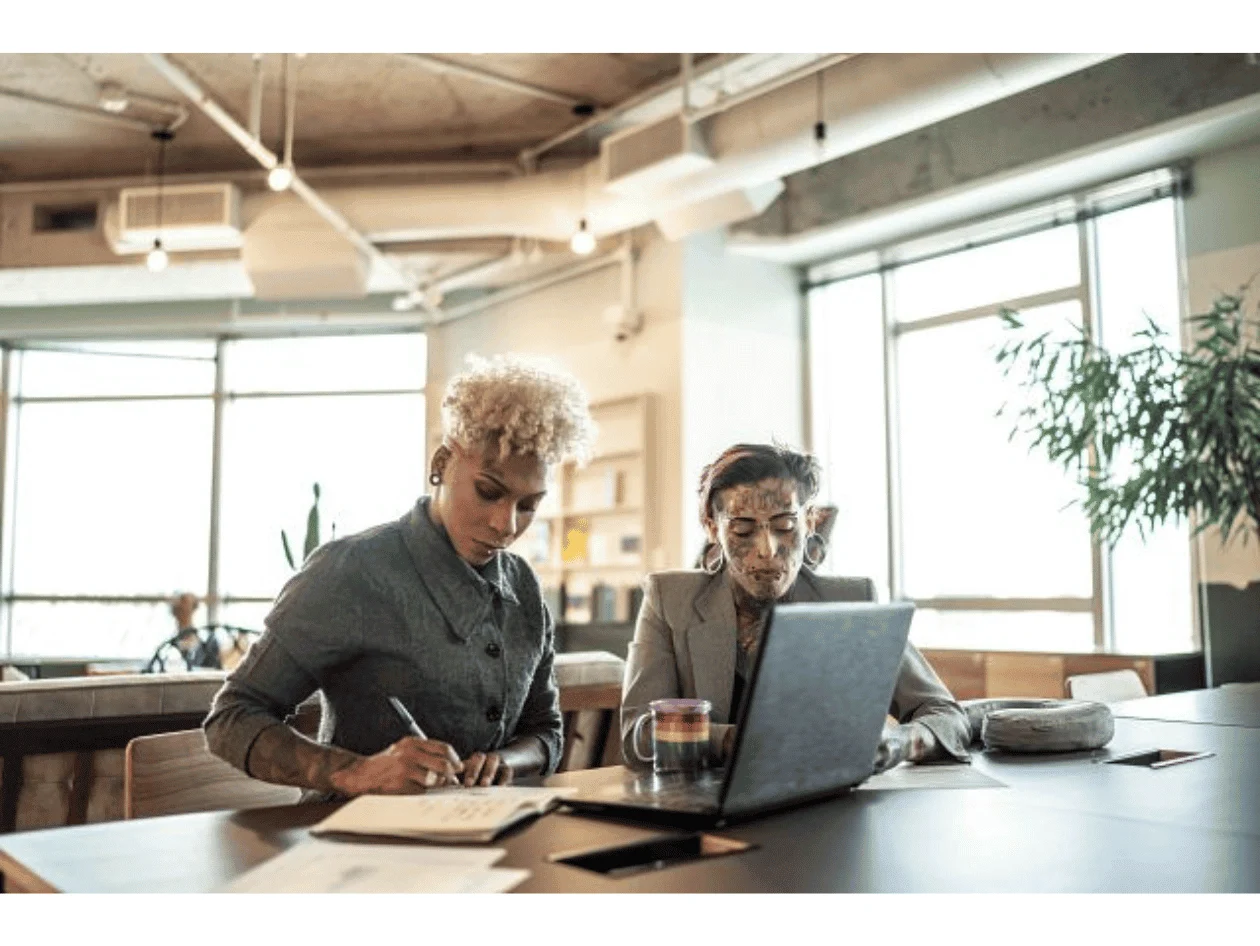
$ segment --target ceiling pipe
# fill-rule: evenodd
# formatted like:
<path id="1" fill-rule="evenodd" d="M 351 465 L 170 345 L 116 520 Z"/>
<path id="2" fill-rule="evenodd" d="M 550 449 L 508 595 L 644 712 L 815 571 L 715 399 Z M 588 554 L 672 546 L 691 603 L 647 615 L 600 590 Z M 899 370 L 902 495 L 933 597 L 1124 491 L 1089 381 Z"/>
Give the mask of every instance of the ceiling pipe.
<path id="1" fill-rule="evenodd" d="M 157 124 L 141 119 L 106 111 L 98 107 L 82 105 L 5 87 L 0 87 L 0 96 L 67 111 L 88 119 L 146 133 L 171 127 L 165 124 Z"/>
<path id="2" fill-rule="evenodd" d="M 220 106 L 185 72 L 160 53 L 145 53 L 145 57 L 155 69 L 184 94 L 269 172 L 279 165 L 276 155 L 258 141 Z M 318 215 L 371 261 L 384 266 L 396 274 L 408 292 L 418 293 L 419 285 L 410 272 L 387 257 L 352 225 L 343 214 L 320 196 L 294 171 L 290 189 Z M 440 311 L 421 300 L 421 304 L 433 315 L 438 315 Z"/>
<path id="3" fill-rule="evenodd" d="M 477 313 L 486 309 L 608 267 L 615 264 L 628 265 L 632 264 L 632 250 L 628 244 L 623 244 L 613 251 L 599 256 L 587 258 L 474 300 L 447 310 L 431 324 L 442 325 Z"/>
<path id="4" fill-rule="evenodd" d="M 166 113 L 172 116 L 170 122 L 162 127 L 167 131 L 176 131 L 186 122 L 190 114 L 188 109 L 177 103 L 130 89 L 124 89 L 126 95 L 131 101 L 152 109 Z"/>
<path id="5" fill-rule="evenodd" d="M 440 175 L 446 177 L 514 177 L 521 172 L 515 161 L 482 161 L 445 161 L 307 168 L 302 174 L 310 181 L 341 179 L 354 177 L 369 178 L 375 177 Z M 51 193 L 74 190 L 109 190 L 134 186 L 146 186 L 152 178 L 141 174 L 103 178 L 0 182 L 0 193 Z M 265 185 L 266 171 L 262 170 L 224 172 L 195 172 L 164 175 L 167 183 L 195 183 L 230 182 Z"/>
<path id="6" fill-rule="evenodd" d="M 250 107 L 248 129 L 251 136 L 256 140 L 261 139 L 261 126 L 263 106 L 264 76 L 264 69 L 263 54 L 255 52 L 252 56 L 252 68 L 250 92 Z"/>
<path id="7" fill-rule="evenodd" d="M 802 77 L 756 98 L 735 104 L 706 119 L 704 131 L 715 164 L 674 181 L 626 198 L 605 189 L 601 162 L 597 159 L 577 168 L 526 175 L 512 180 L 467 184 L 448 183 L 329 189 L 326 194 L 361 231 L 377 242 L 518 236 L 557 241 L 569 240 L 583 218 L 598 237 L 630 230 L 708 200 L 761 185 L 1043 84 L 1110 58 L 1099 54 L 905 55 L 853 56 L 822 71 L 827 139 L 820 145 L 813 132 L 819 117 L 818 79 Z M 285 215 L 268 194 L 246 198 L 242 209 L 246 224 L 266 210 L 273 226 Z"/>
<path id="8" fill-rule="evenodd" d="M 395 53 L 397 57 L 437 73 L 452 73 L 468 79 L 570 107 L 589 106 L 589 103 L 584 100 L 485 70 L 427 54 L 415 53 Z"/>

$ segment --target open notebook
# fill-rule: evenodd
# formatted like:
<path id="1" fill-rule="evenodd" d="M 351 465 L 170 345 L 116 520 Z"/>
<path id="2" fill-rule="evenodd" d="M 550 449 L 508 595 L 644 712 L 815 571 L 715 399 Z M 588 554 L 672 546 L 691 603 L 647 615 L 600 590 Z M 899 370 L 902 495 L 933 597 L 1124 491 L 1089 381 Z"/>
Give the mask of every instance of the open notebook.
<path id="1" fill-rule="evenodd" d="M 514 824 L 547 811 L 577 789 L 567 788 L 556 789 L 507 786 L 465 788 L 455 787 L 436 789 L 417 795 L 367 795 L 356 798 L 310 829 L 313 834 L 355 834 L 398 837 L 448 843 L 469 843 L 488 842 Z"/>

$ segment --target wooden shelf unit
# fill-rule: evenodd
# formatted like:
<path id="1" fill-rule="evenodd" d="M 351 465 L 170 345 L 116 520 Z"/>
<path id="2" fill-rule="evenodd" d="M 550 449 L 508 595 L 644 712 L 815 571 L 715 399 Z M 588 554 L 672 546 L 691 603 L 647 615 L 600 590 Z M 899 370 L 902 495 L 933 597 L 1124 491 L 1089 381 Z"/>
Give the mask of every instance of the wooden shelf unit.
<path id="1" fill-rule="evenodd" d="M 566 464 L 515 550 L 529 560 L 556 604 L 555 592 L 563 587 L 564 614 L 555 614 L 557 620 L 580 622 L 601 619 L 590 611 L 591 589 L 600 584 L 612 586 L 617 594 L 616 615 L 625 614 L 631 590 L 639 586 L 650 565 L 655 542 L 651 530 L 655 498 L 651 442 L 651 396 L 643 394 L 591 404 L 591 413 L 599 429 L 594 455 L 586 465 Z"/>

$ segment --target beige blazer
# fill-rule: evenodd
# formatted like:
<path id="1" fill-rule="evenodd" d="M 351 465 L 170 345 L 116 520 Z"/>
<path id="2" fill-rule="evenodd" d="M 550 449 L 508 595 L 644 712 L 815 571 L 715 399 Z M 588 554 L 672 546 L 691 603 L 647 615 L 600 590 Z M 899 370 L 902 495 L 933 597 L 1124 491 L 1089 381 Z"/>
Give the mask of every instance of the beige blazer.
<path id="1" fill-rule="evenodd" d="M 731 724 L 729 716 L 736 667 L 737 625 L 733 593 L 725 570 L 714 577 L 700 570 L 661 572 L 648 577 L 625 672 L 621 711 L 622 751 L 628 765 L 641 766 L 630 744 L 634 723 L 652 700 L 677 697 L 705 699 L 711 703 L 711 749 L 716 755 Z M 971 731 L 967 717 L 919 651 L 909 642 L 904 653 L 889 713 L 901 722 L 917 720 L 929 728 L 950 757 L 966 760 Z M 784 600 L 788 602 L 874 601 L 874 587 L 871 579 L 821 576 L 804 569 Z"/>

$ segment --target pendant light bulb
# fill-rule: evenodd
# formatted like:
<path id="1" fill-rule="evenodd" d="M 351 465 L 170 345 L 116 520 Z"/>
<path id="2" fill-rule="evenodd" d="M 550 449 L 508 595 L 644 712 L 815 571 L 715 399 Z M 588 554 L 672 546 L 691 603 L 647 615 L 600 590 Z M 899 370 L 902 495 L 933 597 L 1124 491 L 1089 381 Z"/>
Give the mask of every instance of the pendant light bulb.
<path id="1" fill-rule="evenodd" d="M 105 81 L 99 87 L 98 105 L 105 111 L 116 114 L 126 111 L 130 103 L 129 96 L 126 89 L 119 83 L 112 81 Z"/>
<path id="2" fill-rule="evenodd" d="M 166 251 L 162 247 L 160 239 L 155 239 L 153 248 L 148 253 L 146 259 L 146 265 L 149 271 L 155 273 L 163 271 L 167 266 L 169 262 L 169 257 Z"/>
<path id="3" fill-rule="evenodd" d="M 580 223 L 579 228 L 571 238 L 570 247 L 575 254 L 582 255 L 589 255 L 596 249 L 597 240 L 588 228 L 587 222 L 584 218 Z"/>
<path id="4" fill-rule="evenodd" d="M 284 164 L 280 164 L 270 170 L 267 177 L 267 182 L 270 189 L 277 192 L 281 192 L 286 190 L 292 185 L 294 177 L 293 170 L 288 166 Z"/>

